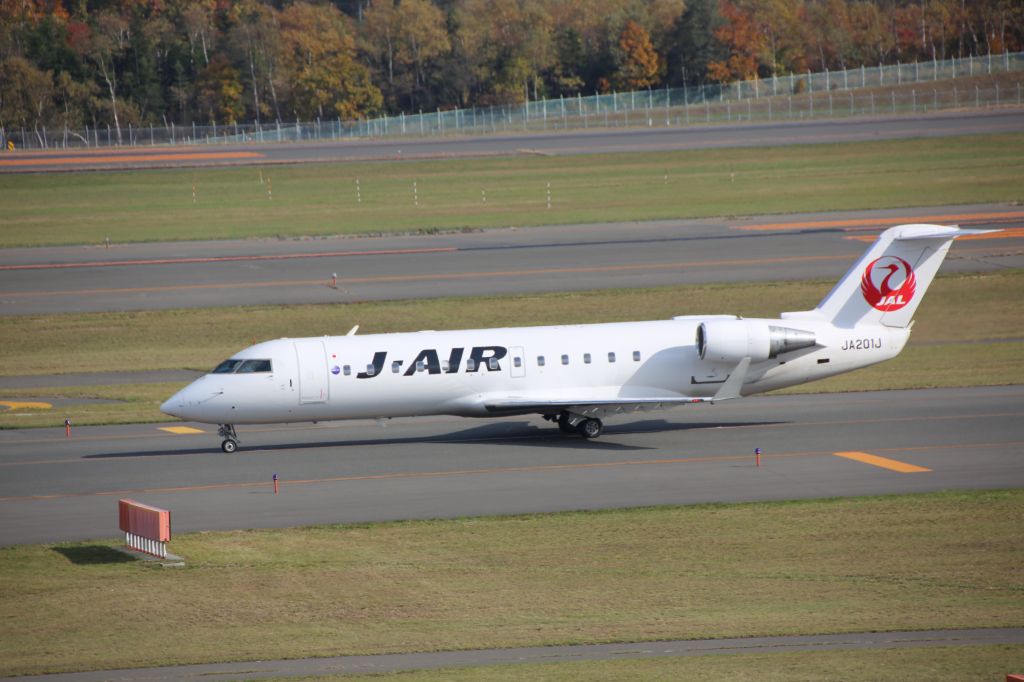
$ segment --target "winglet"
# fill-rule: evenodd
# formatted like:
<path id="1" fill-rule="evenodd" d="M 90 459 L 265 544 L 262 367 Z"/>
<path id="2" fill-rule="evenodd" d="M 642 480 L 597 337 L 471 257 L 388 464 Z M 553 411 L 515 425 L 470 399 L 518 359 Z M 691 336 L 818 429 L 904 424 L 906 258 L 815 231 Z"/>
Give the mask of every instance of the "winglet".
<path id="1" fill-rule="evenodd" d="M 751 357 L 744 357 L 737 365 L 710 401 L 714 403 L 718 401 L 737 398 L 741 397 L 741 390 L 751 361 Z"/>

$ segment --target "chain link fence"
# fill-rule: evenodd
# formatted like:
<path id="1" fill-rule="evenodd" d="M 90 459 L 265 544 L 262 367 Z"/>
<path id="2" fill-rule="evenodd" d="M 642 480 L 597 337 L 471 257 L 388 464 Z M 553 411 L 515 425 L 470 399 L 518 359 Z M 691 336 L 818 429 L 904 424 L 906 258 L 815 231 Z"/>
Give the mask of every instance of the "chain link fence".
<path id="1" fill-rule="evenodd" d="M 1024 72 L 1024 52 L 782 76 L 722 84 L 528 101 L 523 104 L 417 113 L 353 121 L 331 120 L 262 122 L 158 127 L 123 126 L 120 130 L 108 126 L 81 129 L 0 129 L 0 141 L 4 148 L 26 149 L 288 142 L 410 136 L 414 137 L 529 132 L 552 130 L 627 127 L 657 127 L 752 121 L 798 120 L 911 113 L 1022 104 L 1022 82 L 964 83 L 965 78 Z"/>

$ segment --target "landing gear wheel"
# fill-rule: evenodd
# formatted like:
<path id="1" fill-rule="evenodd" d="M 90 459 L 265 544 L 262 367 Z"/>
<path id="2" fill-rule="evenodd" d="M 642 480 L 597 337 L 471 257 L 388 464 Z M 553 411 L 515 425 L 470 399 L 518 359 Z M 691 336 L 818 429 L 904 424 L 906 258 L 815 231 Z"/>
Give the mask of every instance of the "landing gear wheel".
<path id="1" fill-rule="evenodd" d="M 237 449 L 239 442 L 237 434 L 232 424 L 223 424 L 218 428 L 218 433 L 223 439 L 221 446 L 222 451 L 229 454 L 234 453 Z"/>
<path id="2" fill-rule="evenodd" d="M 561 432 L 564 433 L 569 434 L 573 433 L 576 429 L 570 422 L 570 415 L 564 411 L 557 418 L 557 423 Z"/>
<path id="3" fill-rule="evenodd" d="M 581 436 L 586 439 L 592 439 L 600 436 L 603 430 L 603 424 L 601 420 L 594 418 L 588 418 L 580 422 L 576 428 Z"/>

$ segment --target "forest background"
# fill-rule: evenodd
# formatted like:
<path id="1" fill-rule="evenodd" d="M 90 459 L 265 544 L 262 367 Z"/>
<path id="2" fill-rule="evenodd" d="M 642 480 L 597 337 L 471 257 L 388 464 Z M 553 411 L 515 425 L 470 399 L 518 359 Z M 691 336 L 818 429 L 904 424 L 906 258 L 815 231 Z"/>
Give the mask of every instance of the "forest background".
<path id="1" fill-rule="evenodd" d="M 0 127 L 62 127 L 191 124 L 366 118 L 376 115 L 517 103 L 524 100 L 770 77 L 776 75 L 991 54 L 1024 50 L 1024 3 L 1019 0 L 403 0 L 66 0 L 0 0 Z"/>

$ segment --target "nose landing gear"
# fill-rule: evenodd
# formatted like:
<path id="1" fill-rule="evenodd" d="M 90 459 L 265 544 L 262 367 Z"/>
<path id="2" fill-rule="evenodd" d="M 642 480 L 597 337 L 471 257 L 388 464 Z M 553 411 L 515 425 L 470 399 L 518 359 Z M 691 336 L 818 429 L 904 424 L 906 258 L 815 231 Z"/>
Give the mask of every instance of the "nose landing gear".
<path id="1" fill-rule="evenodd" d="M 218 434 L 224 439 L 221 444 L 222 451 L 229 454 L 236 451 L 239 443 L 238 437 L 233 424 L 223 424 L 219 426 Z"/>

